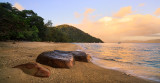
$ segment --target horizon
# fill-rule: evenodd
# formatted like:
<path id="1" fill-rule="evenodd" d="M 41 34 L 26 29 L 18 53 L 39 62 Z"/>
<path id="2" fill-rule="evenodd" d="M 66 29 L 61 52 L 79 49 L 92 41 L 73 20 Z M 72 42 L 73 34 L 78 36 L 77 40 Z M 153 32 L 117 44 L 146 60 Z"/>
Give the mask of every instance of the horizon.
<path id="1" fill-rule="evenodd" d="M 27 0 L 28 1 L 15 0 L 9 1 L 11 0 L 3 0 L 0 2 L 7 2 L 11 3 L 15 7 L 20 10 L 24 10 L 24 9 L 28 10 L 32 10 L 44 19 L 44 23 L 51 19 L 54 26 L 64 24 L 68 24 L 74 26 L 83 31 L 93 36 L 101 39 L 105 42 L 109 42 L 130 41 L 132 40 L 141 41 L 153 40 L 160 39 L 160 4 L 159 6 L 160 1 L 154 0 L 144 0 L 138 1 L 140 0 L 131 1 L 115 0 L 111 1 L 107 0 L 99 0 L 101 1 L 93 0 L 91 1 L 89 0 L 85 2 L 78 0 L 74 1 L 74 0 L 61 1 L 57 0 L 51 1 L 53 0 L 45 1 L 38 1 L 40 2 Z"/>

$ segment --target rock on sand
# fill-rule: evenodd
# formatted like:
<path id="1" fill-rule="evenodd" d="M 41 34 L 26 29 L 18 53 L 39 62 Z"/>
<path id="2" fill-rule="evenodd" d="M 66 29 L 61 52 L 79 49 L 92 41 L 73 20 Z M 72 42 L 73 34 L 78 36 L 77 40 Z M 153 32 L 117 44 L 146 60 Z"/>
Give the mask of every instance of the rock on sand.
<path id="1" fill-rule="evenodd" d="M 23 64 L 13 67 L 14 68 L 20 68 L 24 73 L 38 77 L 49 77 L 50 75 L 50 70 L 44 67 L 37 63 L 33 62 L 28 62 L 30 63 Z"/>

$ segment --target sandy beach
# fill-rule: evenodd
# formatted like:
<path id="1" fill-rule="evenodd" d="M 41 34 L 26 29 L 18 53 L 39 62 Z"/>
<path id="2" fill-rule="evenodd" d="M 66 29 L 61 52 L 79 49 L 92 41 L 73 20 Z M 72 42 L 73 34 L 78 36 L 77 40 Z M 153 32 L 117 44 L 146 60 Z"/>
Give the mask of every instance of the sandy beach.
<path id="1" fill-rule="evenodd" d="M 12 42 L 0 42 L 0 83 L 155 83 L 152 81 L 142 79 L 132 76 L 127 75 L 121 72 L 113 70 L 101 68 L 102 67 L 97 66 L 90 62 L 91 63 L 80 62 L 76 61 L 75 65 L 70 69 L 58 68 L 54 68 L 47 66 L 44 65 L 44 66 L 49 68 L 51 72 L 51 76 L 48 78 L 44 78 L 36 77 L 26 74 L 21 70 L 16 68 L 11 68 L 17 65 L 23 64 L 29 62 L 35 62 L 36 59 L 39 54 L 45 51 L 61 50 L 68 51 L 73 51 L 79 49 L 77 48 L 81 48 L 74 44 L 66 43 L 40 42 L 16 42 L 16 44 L 12 44 Z"/>

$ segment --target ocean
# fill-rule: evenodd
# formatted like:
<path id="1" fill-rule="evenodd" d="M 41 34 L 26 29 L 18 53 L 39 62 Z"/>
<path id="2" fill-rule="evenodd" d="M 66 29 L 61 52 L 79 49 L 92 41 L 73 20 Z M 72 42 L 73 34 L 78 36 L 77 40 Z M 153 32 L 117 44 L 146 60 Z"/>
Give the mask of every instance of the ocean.
<path id="1" fill-rule="evenodd" d="M 73 43 L 82 47 L 82 49 L 78 49 L 84 51 L 89 54 L 90 54 L 92 58 L 92 62 L 97 65 L 104 68 L 117 70 L 125 73 L 128 75 L 136 76 L 141 78 L 155 81 L 160 82 L 160 43 L 120 43 L 122 44 L 114 43 Z"/>

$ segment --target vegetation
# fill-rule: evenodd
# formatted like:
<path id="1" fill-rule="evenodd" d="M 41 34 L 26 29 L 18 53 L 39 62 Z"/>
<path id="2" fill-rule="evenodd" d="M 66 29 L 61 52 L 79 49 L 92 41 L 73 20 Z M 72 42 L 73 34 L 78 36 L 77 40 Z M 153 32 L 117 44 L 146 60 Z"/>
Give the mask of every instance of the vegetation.
<path id="1" fill-rule="evenodd" d="M 61 31 L 54 27 L 46 27 L 45 36 L 44 41 L 48 41 L 61 42 L 69 42 L 69 38 L 63 33 Z"/>
<path id="2" fill-rule="evenodd" d="M 84 32 L 77 28 L 76 27 L 64 24 L 65 25 L 60 25 L 55 27 L 57 28 L 66 35 L 68 36 L 69 40 L 69 42 L 97 42 L 95 43 L 103 42 L 103 41 L 97 38 L 93 37 L 87 33 Z"/>
<path id="3" fill-rule="evenodd" d="M 52 26 L 52 23 L 50 19 L 45 25 L 43 21 L 44 19 L 36 14 L 34 11 L 30 10 L 24 10 L 20 11 L 14 7 L 9 3 L 0 3 L 0 41 L 12 40 L 25 41 L 45 41 L 62 42 L 103 42 L 99 39 L 95 38 L 84 32 L 72 26 L 66 25 L 62 25 L 55 27 Z"/>
<path id="4" fill-rule="evenodd" d="M 12 7 L 10 3 L 0 3 L 0 11 L 1 9 L 0 14 L 0 40 L 25 40 L 36 41 L 40 41 L 42 37 L 44 34 L 44 27 L 43 18 L 39 16 L 31 10 L 26 10 L 20 11 L 17 9 L 13 7 Z"/>

